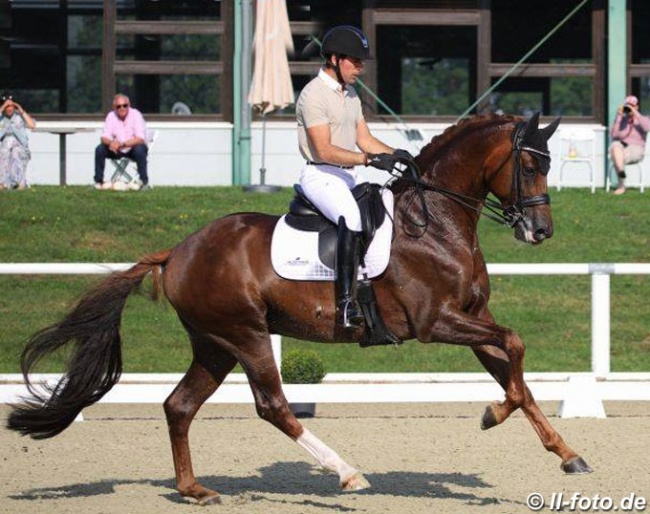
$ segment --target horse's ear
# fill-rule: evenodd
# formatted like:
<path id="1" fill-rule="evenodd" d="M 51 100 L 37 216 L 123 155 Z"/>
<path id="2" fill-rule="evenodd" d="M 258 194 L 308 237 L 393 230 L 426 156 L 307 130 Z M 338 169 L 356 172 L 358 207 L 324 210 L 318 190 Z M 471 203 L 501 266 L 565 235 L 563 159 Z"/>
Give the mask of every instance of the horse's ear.
<path id="1" fill-rule="evenodd" d="M 561 117 L 557 117 L 554 121 L 544 128 L 539 131 L 542 136 L 544 140 L 548 141 L 554 133 L 558 127 L 560 123 L 561 119 Z"/>
<path id="2" fill-rule="evenodd" d="M 537 132 L 538 128 L 540 113 L 538 110 L 528 121 L 526 124 L 526 127 L 523 139 L 525 141 L 529 141 L 531 136 Z"/>

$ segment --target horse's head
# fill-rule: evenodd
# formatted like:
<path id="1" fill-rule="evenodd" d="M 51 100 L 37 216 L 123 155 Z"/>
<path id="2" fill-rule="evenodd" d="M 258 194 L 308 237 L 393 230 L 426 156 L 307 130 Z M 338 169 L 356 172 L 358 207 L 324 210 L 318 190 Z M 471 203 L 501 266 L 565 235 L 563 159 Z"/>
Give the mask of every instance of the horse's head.
<path id="1" fill-rule="evenodd" d="M 515 236 L 518 240 L 531 244 L 538 244 L 553 236 L 553 225 L 550 206 L 550 198 L 547 192 L 547 176 L 550 169 L 550 154 L 548 148 L 548 141 L 559 125 L 560 117 L 543 129 L 539 128 L 539 112 L 528 120 L 516 123 L 511 135 L 511 148 L 508 161 L 491 180 L 489 186 L 492 193 L 497 196 L 505 207 L 504 214 L 515 231 Z"/>
<path id="2" fill-rule="evenodd" d="M 559 118 L 543 129 L 539 128 L 539 112 L 527 121 L 515 116 L 477 116 L 463 121 L 447 129 L 424 147 L 412 165 L 418 173 L 401 175 L 402 180 L 396 182 L 393 187 L 394 193 L 399 194 L 403 191 L 434 191 L 457 202 L 464 208 L 475 211 L 514 228 L 516 239 L 531 244 L 538 244 L 553 236 L 553 227 L 549 197 L 547 193 L 547 177 L 550 167 L 550 154 L 548 148 L 548 141 L 559 125 Z M 426 230 L 430 207 L 422 206 L 425 222 L 412 222 Z M 487 197 L 490 192 L 498 198 L 499 202 Z M 410 199 L 405 205 L 411 206 Z"/>

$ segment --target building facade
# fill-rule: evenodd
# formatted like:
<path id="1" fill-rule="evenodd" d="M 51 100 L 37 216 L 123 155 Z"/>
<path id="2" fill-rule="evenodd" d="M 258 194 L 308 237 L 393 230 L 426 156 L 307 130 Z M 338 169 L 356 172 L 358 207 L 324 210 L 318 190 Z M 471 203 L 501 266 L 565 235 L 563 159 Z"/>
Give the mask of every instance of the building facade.
<path id="1" fill-rule="evenodd" d="M 650 2 L 642 0 L 359 0 L 286 0 L 296 53 L 289 58 L 295 94 L 317 73 L 321 60 L 307 47 L 313 37 L 320 38 L 328 27 L 344 23 L 360 26 L 370 38 L 373 60 L 367 63 L 364 82 L 375 95 L 362 91 L 367 118 L 380 126 L 396 119 L 410 123 L 449 124 L 467 114 L 492 112 L 525 115 L 540 110 L 545 120 L 562 115 L 563 122 L 608 126 L 611 115 L 624 95 L 632 92 L 641 99 L 641 111 L 650 106 L 650 42 L 644 33 L 650 22 Z M 41 122 L 101 121 L 109 109 L 114 92 L 125 92 L 150 122 L 237 123 L 236 97 L 242 82 L 234 55 L 242 36 L 235 20 L 245 6 L 254 14 L 255 0 L 7 0 L 0 2 L 0 88 L 11 91 Z M 293 122 L 293 108 L 273 114 L 272 121 Z"/>
<path id="2" fill-rule="evenodd" d="M 522 114 L 540 108 L 544 115 L 606 123 L 608 47 L 608 10 L 613 2 L 624 5 L 626 15 L 625 88 L 641 98 L 643 106 L 650 97 L 650 43 L 644 31 L 650 24 L 650 2 L 639 0 L 544 1 L 540 0 L 372 0 L 345 2 L 338 0 L 288 0 L 288 7 L 296 52 L 290 62 L 295 90 L 299 91 L 318 68 L 318 56 L 301 55 L 311 36 L 321 36 L 327 27 L 339 23 L 359 24 L 368 35 L 376 58 L 367 65 L 365 82 L 394 112 L 409 119 L 427 121 L 453 121 L 499 80 L 499 85 L 470 111 L 474 112 L 502 111 Z M 57 117 L 99 116 L 105 112 L 115 91 L 126 91 L 145 114 L 161 119 L 170 114 L 233 121 L 233 17 L 243 0 L 14 0 L 1 2 L 0 85 L 17 93 L 36 114 Z M 367 101 L 371 115 L 382 116 L 388 112 L 370 97 Z M 549 37 L 521 63 L 518 61 L 545 38 Z"/>

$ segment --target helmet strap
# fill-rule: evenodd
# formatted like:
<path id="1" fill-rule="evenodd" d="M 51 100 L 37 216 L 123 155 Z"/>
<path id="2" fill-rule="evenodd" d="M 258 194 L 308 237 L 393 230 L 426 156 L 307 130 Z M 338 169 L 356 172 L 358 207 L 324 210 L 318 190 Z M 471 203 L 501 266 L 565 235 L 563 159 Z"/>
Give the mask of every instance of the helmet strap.
<path id="1" fill-rule="evenodd" d="M 338 54 L 332 54 L 332 56 L 336 56 L 337 63 L 338 64 L 334 65 L 331 59 L 329 62 L 330 66 L 333 68 L 336 74 L 338 82 L 342 85 L 343 88 L 345 88 L 346 84 L 343 78 L 341 73 L 339 64 L 340 62 L 340 55 Z"/>

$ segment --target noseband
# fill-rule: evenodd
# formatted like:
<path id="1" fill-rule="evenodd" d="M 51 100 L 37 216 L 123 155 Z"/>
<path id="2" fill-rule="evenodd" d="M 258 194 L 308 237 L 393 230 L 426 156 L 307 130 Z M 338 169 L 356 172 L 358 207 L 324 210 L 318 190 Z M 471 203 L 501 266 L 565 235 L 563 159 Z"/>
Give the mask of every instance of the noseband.
<path id="1" fill-rule="evenodd" d="M 488 197 L 482 201 L 447 189 L 425 183 L 420 178 L 421 174 L 417 164 L 413 161 L 406 163 L 411 172 L 411 177 L 401 174 L 400 178 L 416 184 L 415 190 L 421 201 L 427 222 L 428 218 L 427 208 L 421 191 L 425 190 L 437 192 L 490 219 L 511 228 L 524 219 L 524 209 L 528 207 L 550 204 L 550 196 L 546 194 L 525 197 L 521 188 L 522 167 L 520 160 L 522 150 L 550 160 L 550 153 L 536 149 L 524 144 L 524 134 L 527 122 L 518 122 L 512 136 L 512 153 L 514 165 L 510 198 L 512 199 L 511 204 L 507 206 Z M 426 224 L 422 225 L 414 220 L 410 220 L 417 226 L 426 228 Z M 486 213 L 481 207 L 482 203 L 485 207 Z"/>

